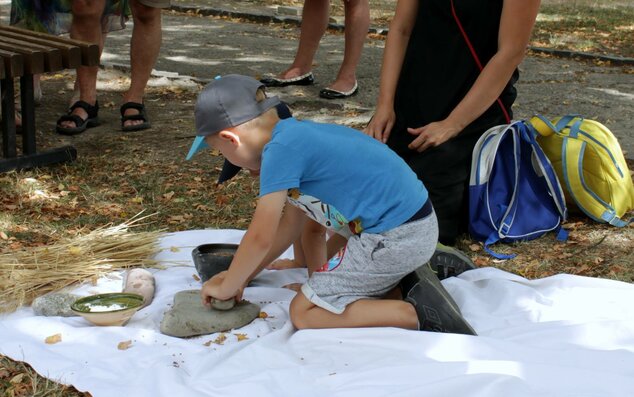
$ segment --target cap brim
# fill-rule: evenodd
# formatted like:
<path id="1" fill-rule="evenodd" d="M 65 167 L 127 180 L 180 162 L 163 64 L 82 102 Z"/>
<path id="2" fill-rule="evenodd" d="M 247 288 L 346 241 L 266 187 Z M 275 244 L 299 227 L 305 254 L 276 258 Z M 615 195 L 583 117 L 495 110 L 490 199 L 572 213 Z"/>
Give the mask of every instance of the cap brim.
<path id="1" fill-rule="evenodd" d="M 186 157 L 186 160 L 190 160 L 197 152 L 203 149 L 209 148 L 209 145 L 206 143 L 205 136 L 196 136 L 188 153 Z"/>
<path id="2" fill-rule="evenodd" d="M 241 167 L 235 165 L 225 159 L 224 163 L 217 182 L 219 184 L 221 184 L 228 180 L 229 180 L 239 173 L 241 169 Z"/>

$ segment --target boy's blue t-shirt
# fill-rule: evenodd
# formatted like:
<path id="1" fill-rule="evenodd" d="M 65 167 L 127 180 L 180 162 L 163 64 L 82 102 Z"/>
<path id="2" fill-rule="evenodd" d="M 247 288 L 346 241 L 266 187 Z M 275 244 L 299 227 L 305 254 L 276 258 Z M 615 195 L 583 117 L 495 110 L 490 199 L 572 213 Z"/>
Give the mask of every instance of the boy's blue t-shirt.
<path id="1" fill-rule="evenodd" d="M 260 175 L 260 196 L 281 190 L 298 189 L 300 193 L 317 198 L 323 203 L 333 207 L 349 222 L 354 222 L 358 231 L 379 233 L 401 225 L 419 210 L 428 198 L 428 192 L 408 165 L 395 153 L 384 144 L 354 129 L 339 125 L 319 123 L 288 118 L 278 122 L 273 130 L 270 142 L 264 147 Z"/>

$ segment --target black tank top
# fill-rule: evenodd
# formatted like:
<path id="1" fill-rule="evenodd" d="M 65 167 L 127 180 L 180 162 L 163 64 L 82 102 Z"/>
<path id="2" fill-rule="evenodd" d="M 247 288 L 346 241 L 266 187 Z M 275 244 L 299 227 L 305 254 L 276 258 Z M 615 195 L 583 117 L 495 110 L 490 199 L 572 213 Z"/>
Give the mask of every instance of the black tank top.
<path id="1" fill-rule="evenodd" d="M 451 2 L 447 0 L 420 0 L 416 22 L 409 41 L 395 97 L 396 124 L 389 143 L 398 153 L 412 140 L 412 136 L 404 129 L 407 127 L 418 127 L 446 118 L 467 93 L 477 78 L 480 72 L 451 12 Z M 498 33 L 503 0 L 454 0 L 455 9 L 459 19 L 481 62 L 484 66 L 497 51 Z M 506 123 L 505 118 L 498 104 L 494 102 L 488 110 L 464 130 L 461 135 L 481 134 L 492 125 Z M 510 108 L 516 97 L 515 83 L 519 75 L 516 69 L 500 97 L 512 118 Z"/>

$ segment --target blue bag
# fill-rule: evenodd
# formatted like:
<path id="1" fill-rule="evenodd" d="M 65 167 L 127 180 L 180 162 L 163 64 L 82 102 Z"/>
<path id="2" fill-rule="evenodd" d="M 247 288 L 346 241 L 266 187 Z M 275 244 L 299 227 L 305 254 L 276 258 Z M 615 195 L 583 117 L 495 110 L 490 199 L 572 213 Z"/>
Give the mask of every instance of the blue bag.
<path id="1" fill-rule="evenodd" d="M 516 256 L 498 254 L 490 250 L 489 246 L 499 241 L 508 242 L 534 239 L 550 231 L 557 231 L 557 240 L 566 241 L 567 233 L 561 226 L 567 215 L 567 211 L 563 191 L 550 162 L 523 121 L 517 121 L 512 123 L 494 127 L 485 132 L 478 141 L 473 152 L 469 191 L 469 230 L 472 237 L 485 243 L 485 250 L 495 257 L 501 259 L 508 259 Z"/>

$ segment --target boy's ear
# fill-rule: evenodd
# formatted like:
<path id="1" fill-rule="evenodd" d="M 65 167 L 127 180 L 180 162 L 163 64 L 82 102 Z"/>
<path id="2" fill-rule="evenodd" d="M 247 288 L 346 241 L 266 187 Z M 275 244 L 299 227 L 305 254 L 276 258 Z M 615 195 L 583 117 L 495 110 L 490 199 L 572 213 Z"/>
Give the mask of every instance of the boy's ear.
<path id="1" fill-rule="evenodd" d="M 231 143 L 235 145 L 239 145 L 240 143 L 240 138 L 238 134 L 230 130 L 223 130 L 218 133 L 218 137 L 223 140 L 227 140 L 231 142 Z"/>

